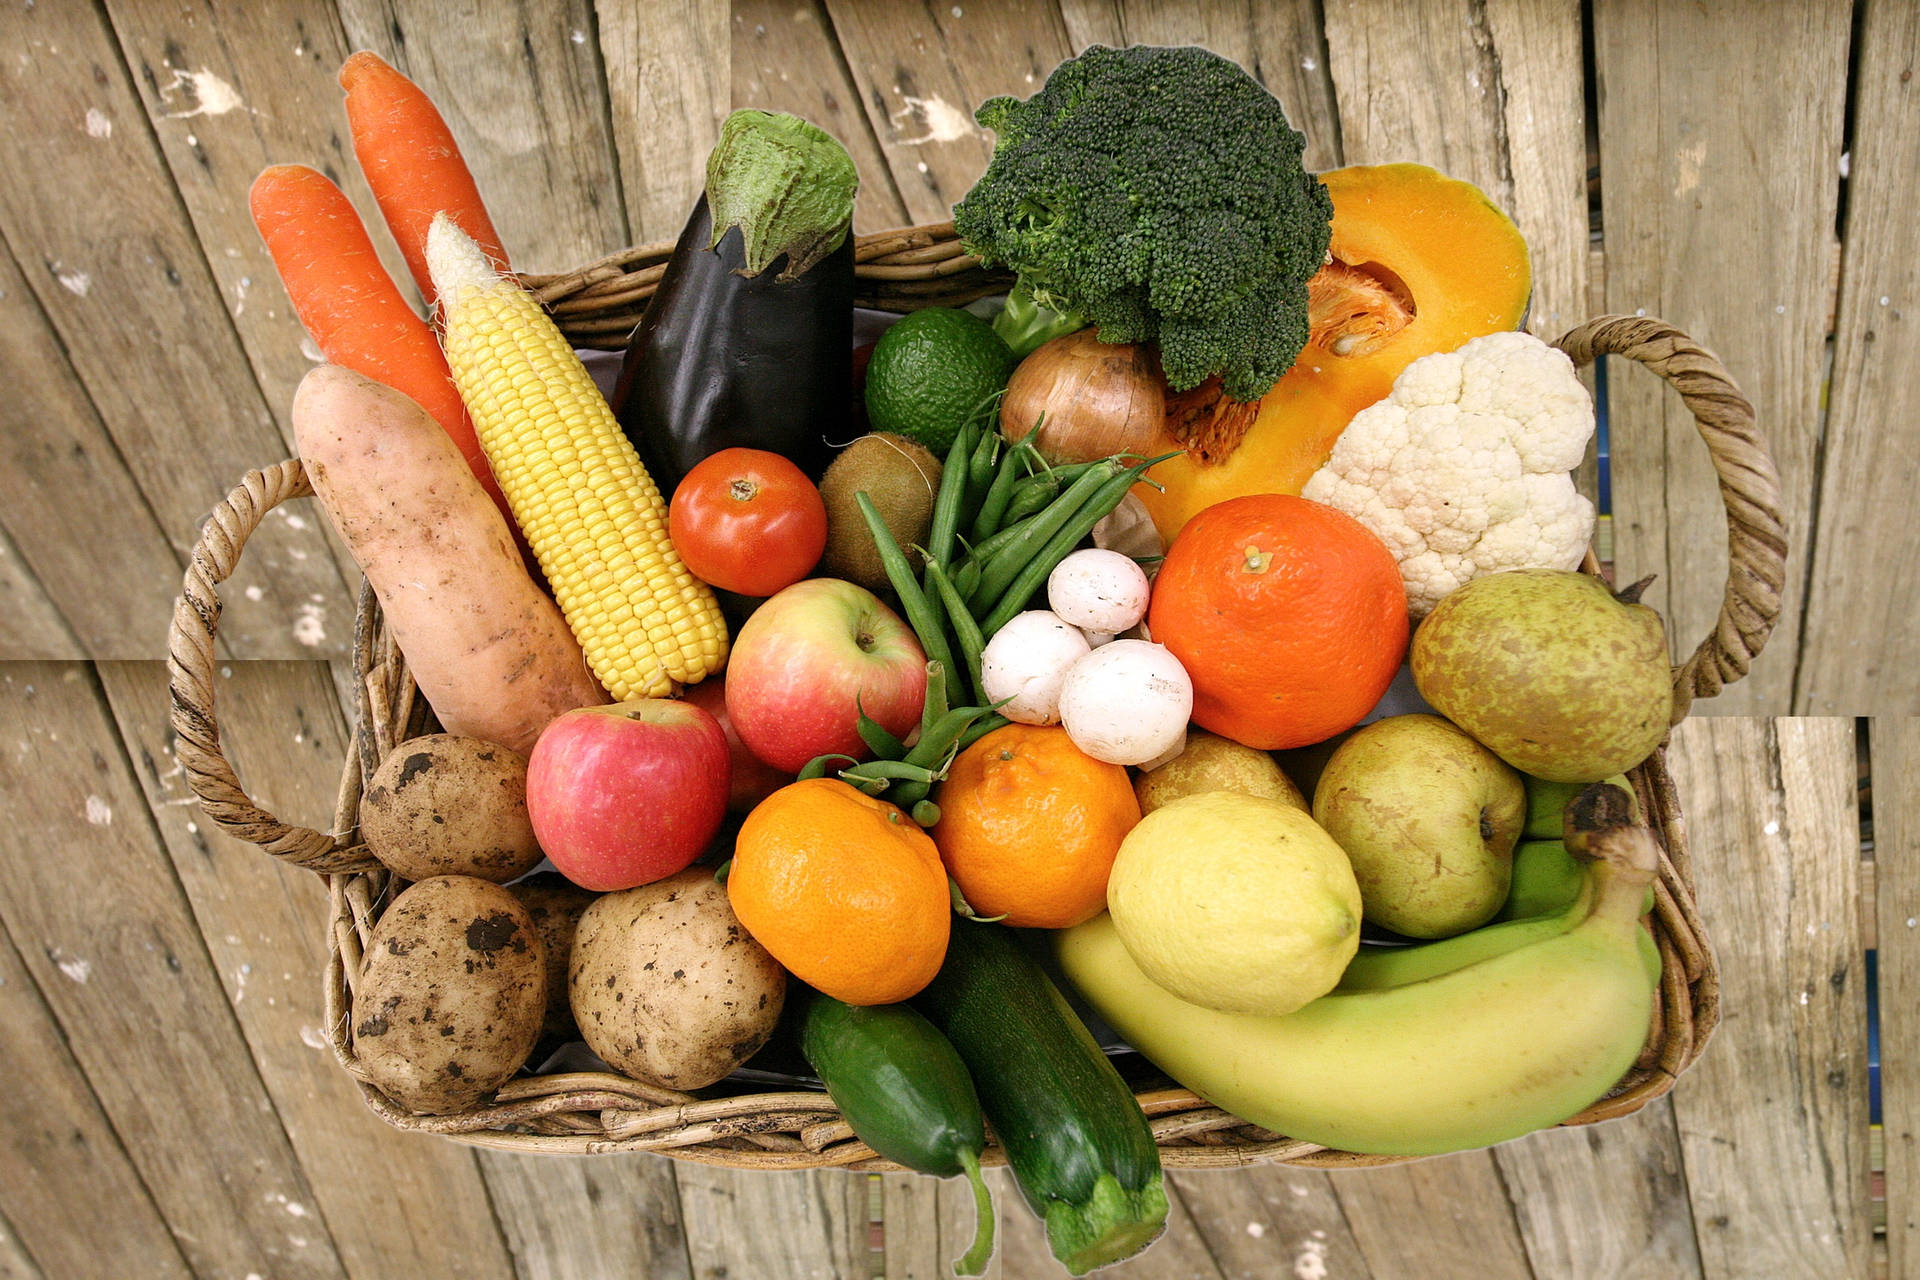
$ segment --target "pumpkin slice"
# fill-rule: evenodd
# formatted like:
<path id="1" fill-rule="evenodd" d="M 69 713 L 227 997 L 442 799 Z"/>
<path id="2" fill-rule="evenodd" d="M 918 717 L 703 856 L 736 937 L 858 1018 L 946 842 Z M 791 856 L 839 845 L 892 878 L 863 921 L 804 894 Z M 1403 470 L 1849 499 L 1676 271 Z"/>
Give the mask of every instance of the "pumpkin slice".
<path id="1" fill-rule="evenodd" d="M 1348 167 L 1321 175 L 1334 204 L 1329 263 L 1309 281 L 1311 337 L 1292 368 L 1259 402 L 1227 400 L 1215 379 L 1167 399 L 1167 431 L 1184 454 L 1155 466 L 1149 475 L 1165 489 L 1136 488 L 1168 542 L 1193 515 L 1217 502 L 1252 493 L 1298 494 L 1357 411 L 1385 397 L 1402 368 L 1421 356 L 1454 349 L 1475 337 L 1520 326 L 1530 297 L 1531 275 L 1527 247 L 1516 227 L 1478 188 L 1419 164 Z"/>

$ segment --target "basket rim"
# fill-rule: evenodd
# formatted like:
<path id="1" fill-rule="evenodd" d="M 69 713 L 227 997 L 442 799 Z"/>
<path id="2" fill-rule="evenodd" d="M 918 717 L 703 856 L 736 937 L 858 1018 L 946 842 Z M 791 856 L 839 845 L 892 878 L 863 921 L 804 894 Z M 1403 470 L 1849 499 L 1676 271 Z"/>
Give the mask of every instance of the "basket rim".
<path id="1" fill-rule="evenodd" d="M 353 656 L 360 702 L 332 829 L 325 833 L 288 825 L 253 805 L 221 751 L 213 709 L 214 640 L 220 613 L 217 586 L 231 574 L 246 540 L 275 505 L 313 492 L 295 458 L 250 474 L 211 515 L 186 572 L 168 643 L 173 716 L 180 762 L 210 821 L 270 854 L 327 876 L 331 908 L 325 988 L 329 1044 L 371 1108 L 395 1127 L 443 1134 L 471 1144 L 517 1150 L 582 1153 L 645 1149 L 732 1167 L 893 1169 L 856 1139 L 824 1092 L 797 1103 L 791 1094 L 741 1094 L 720 1106 L 606 1073 L 516 1077 L 490 1103 L 453 1116 L 419 1116 L 398 1106 L 371 1085 L 352 1052 L 348 1027 L 362 949 L 395 880 L 354 841 L 361 785 L 391 745 L 418 730 L 429 714 L 363 580 Z M 1693 411 L 1716 467 L 1731 532 L 1729 579 L 1718 626 L 1675 672 L 1675 723 L 1684 717 L 1694 696 L 1710 696 L 1744 675 L 1779 615 L 1786 543 L 1779 513 L 1778 480 L 1749 406 L 1715 357 L 1676 329 L 1650 317 L 1604 316 L 1578 327 L 1557 343 L 1578 365 L 1610 352 L 1644 363 L 1676 389 Z M 1701 1052 L 1719 1017 L 1718 973 L 1695 906 L 1683 814 L 1664 762 L 1665 744 L 1629 775 L 1664 851 L 1653 919 L 1663 961 L 1658 1017 L 1640 1061 L 1607 1096 L 1565 1124 L 1585 1124 L 1629 1114 L 1665 1093 Z M 1319 1168 L 1396 1163 L 1416 1156 L 1357 1156 L 1259 1130 L 1177 1087 L 1139 1093 L 1168 1168 L 1227 1167 L 1264 1161 Z M 887 267 L 889 255 L 928 255 L 912 267 L 943 265 L 937 227 L 895 231 L 892 249 L 869 259 Z M 620 283 L 591 263 L 547 300 L 554 306 L 596 281 Z M 888 310 L 935 304 L 939 296 L 926 292 L 891 299 Z M 981 287 L 961 270 L 933 280 L 940 288 Z M 994 1145 L 986 1164 L 1005 1159 Z"/>

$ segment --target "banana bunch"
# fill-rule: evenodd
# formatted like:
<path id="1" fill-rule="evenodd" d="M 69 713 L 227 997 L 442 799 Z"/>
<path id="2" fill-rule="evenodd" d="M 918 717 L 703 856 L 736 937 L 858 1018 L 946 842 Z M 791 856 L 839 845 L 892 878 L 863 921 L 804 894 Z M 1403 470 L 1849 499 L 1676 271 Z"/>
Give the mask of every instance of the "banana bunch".
<path id="1" fill-rule="evenodd" d="M 1126 1040 L 1186 1087 L 1240 1118 L 1293 1137 L 1361 1153 L 1431 1155 L 1491 1145 L 1558 1123 L 1599 1099 L 1631 1066 L 1646 1039 L 1661 968 L 1658 952 L 1640 920 L 1659 860 L 1652 835 L 1641 827 L 1612 826 L 1583 835 L 1584 855 L 1594 859 L 1573 885 L 1562 859 L 1541 859 L 1537 870 L 1571 890 L 1572 897 L 1550 914 L 1499 923 L 1426 946 L 1362 953 L 1334 991 L 1291 1014 L 1275 1017 L 1217 1012 L 1184 1002 L 1142 974 L 1105 914 L 1055 936 L 1059 963 L 1083 996 Z"/>

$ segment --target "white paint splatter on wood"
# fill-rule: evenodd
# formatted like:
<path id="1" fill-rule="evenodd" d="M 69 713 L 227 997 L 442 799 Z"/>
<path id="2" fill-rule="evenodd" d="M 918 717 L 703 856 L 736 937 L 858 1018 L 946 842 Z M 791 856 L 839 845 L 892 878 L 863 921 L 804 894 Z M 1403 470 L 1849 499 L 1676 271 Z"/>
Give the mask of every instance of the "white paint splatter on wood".
<path id="1" fill-rule="evenodd" d="M 1328 1246 L 1324 1238 L 1308 1238 L 1301 1241 L 1293 1260 L 1292 1271 L 1295 1280 L 1326 1280 L 1329 1274 L 1326 1262 Z M 1323 1237 L 1325 1232 L 1314 1232 L 1315 1236 Z"/>
<path id="2" fill-rule="evenodd" d="M 79 984 L 86 984 L 90 978 L 91 964 L 89 960 L 77 957 L 65 959 L 58 958 L 59 953 L 55 952 L 57 966 L 66 977 Z"/>
<path id="3" fill-rule="evenodd" d="M 299 607 L 300 615 L 293 625 L 293 635 L 297 642 L 308 647 L 315 647 L 324 641 L 326 637 L 324 622 L 325 610 L 323 606 L 303 602 Z"/>
<path id="4" fill-rule="evenodd" d="M 900 145 L 913 146 L 954 141 L 977 133 L 977 128 L 970 114 L 938 97 L 923 98 L 902 94 L 903 108 L 891 114 L 894 121 L 910 116 L 918 116 L 926 125 L 927 133 L 921 137 L 900 139 Z"/>
<path id="5" fill-rule="evenodd" d="M 84 127 L 87 136 L 98 139 L 104 139 L 111 136 L 113 127 L 111 119 L 97 107 L 89 107 L 85 114 Z"/>
<path id="6" fill-rule="evenodd" d="M 87 821 L 90 825 L 99 826 L 111 825 L 113 817 L 111 807 L 104 798 L 96 794 L 90 794 L 86 797 L 84 813 Z"/>
<path id="7" fill-rule="evenodd" d="M 238 109 L 247 109 L 244 101 L 233 86 L 205 67 L 197 71 L 173 70 L 173 82 L 161 91 L 162 98 L 171 103 L 177 93 L 190 97 L 194 105 L 189 109 L 167 113 L 169 118 L 180 119 L 202 116 L 219 116 Z"/>

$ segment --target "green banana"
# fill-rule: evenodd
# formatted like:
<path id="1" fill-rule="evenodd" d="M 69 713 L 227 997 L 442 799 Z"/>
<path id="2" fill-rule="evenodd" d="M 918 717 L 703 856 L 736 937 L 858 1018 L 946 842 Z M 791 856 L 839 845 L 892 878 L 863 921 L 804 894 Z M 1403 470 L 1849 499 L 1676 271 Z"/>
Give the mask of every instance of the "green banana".
<path id="1" fill-rule="evenodd" d="M 1585 865 L 1567 850 L 1563 841 L 1556 839 L 1528 839 L 1517 846 L 1513 858 L 1512 880 L 1507 900 L 1495 917 L 1495 921 L 1515 921 L 1560 912 L 1572 903 L 1588 880 Z"/>
<path id="2" fill-rule="evenodd" d="M 1587 784 L 1555 782 L 1523 774 L 1527 800 L 1527 816 L 1521 839 L 1526 841 L 1547 839 L 1558 840 L 1563 836 L 1563 812 L 1566 806 Z M 1638 802 L 1632 785 L 1625 775 L 1613 775 L 1603 781 L 1625 791 L 1633 798 L 1631 805 L 1635 820 L 1639 821 Z"/>
<path id="3" fill-rule="evenodd" d="M 1383 990 L 1432 979 L 1570 931 L 1591 913 L 1590 879 L 1577 863 L 1571 897 L 1546 910 L 1531 912 L 1524 918 L 1503 918 L 1501 922 L 1449 938 L 1412 946 L 1388 947 L 1362 946 L 1341 976 L 1335 991 Z M 1515 857 L 1516 879 L 1521 871 L 1521 862 Z"/>
<path id="4" fill-rule="evenodd" d="M 1092 1007 L 1137 1049 L 1190 1090 L 1254 1124 L 1316 1143 L 1362 1153 L 1429 1155 L 1489 1145 L 1558 1123 L 1600 1098 L 1630 1068 L 1646 1039 L 1659 972 L 1658 955 L 1644 946 L 1640 904 L 1657 868 L 1657 850 L 1644 828 L 1615 827 L 1589 835 L 1586 852 L 1594 857 L 1586 914 L 1562 932 L 1420 981 L 1380 989 L 1332 993 L 1291 1014 L 1275 1017 L 1216 1012 L 1179 1000 L 1140 973 L 1105 915 L 1055 936 L 1060 965 Z"/>

